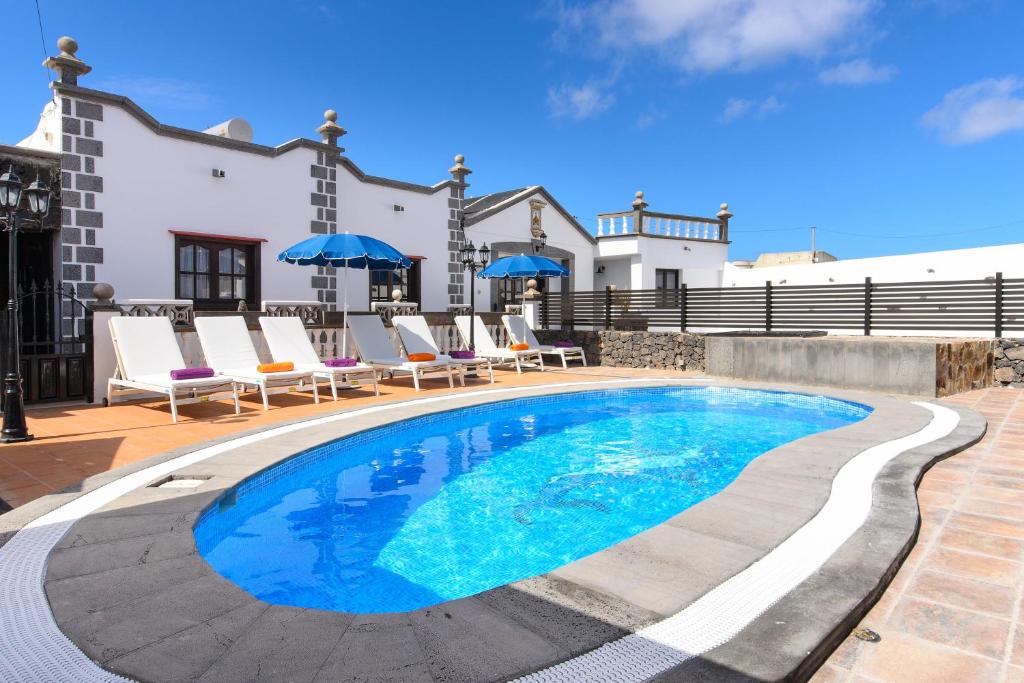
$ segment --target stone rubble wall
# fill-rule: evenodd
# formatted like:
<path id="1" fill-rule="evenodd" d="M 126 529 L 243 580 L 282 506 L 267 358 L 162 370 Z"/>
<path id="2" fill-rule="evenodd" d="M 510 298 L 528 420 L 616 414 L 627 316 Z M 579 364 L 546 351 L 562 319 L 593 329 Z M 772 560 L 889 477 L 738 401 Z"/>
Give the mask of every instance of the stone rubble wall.
<path id="1" fill-rule="evenodd" d="M 994 372 L 993 377 L 995 386 L 1011 386 L 1017 388 L 1024 388 L 1024 338 L 1011 339 L 1006 337 L 996 341 L 994 352 Z"/>
<path id="2" fill-rule="evenodd" d="M 672 332 L 645 332 L 536 330 L 535 333 L 541 343 L 549 344 L 559 340 L 570 340 L 583 347 L 590 365 L 637 368 L 676 369 L 704 372 L 706 368 L 705 337 L 699 334 Z"/>

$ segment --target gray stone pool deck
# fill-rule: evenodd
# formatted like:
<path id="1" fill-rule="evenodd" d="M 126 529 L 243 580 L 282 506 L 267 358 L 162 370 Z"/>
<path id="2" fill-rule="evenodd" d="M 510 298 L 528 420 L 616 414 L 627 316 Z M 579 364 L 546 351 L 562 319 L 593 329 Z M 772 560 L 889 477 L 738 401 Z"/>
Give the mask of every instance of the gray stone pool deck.
<path id="1" fill-rule="evenodd" d="M 898 398 L 864 393 L 715 381 L 715 385 L 805 391 L 866 403 L 876 410 L 863 422 L 789 443 L 759 457 L 725 490 L 654 528 L 548 574 L 458 600 L 404 614 L 359 615 L 275 606 L 259 601 L 215 573 L 197 553 L 191 531 L 200 513 L 241 480 L 316 444 L 391 421 L 484 402 L 561 392 L 623 387 L 621 383 L 595 383 L 574 387 L 533 387 L 495 394 L 460 394 L 432 404 L 399 404 L 386 411 L 316 426 L 225 453 L 179 471 L 177 475 L 209 477 L 197 490 L 137 489 L 78 522 L 50 554 L 45 587 L 57 624 L 87 655 L 107 669 L 140 680 L 424 680 L 502 680 L 533 672 L 583 653 L 675 613 L 765 555 L 815 515 L 829 495 L 832 478 L 841 466 L 867 447 L 918 431 L 931 419 L 931 412 Z M 729 642 L 661 676 L 661 680 L 774 680 L 807 678 L 883 590 L 915 540 L 919 520 L 914 488 L 923 471 L 932 463 L 977 441 L 985 431 L 984 419 L 970 410 L 958 409 L 962 422 L 949 436 L 898 456 L 875 480 L 872 513 L 858 532 L 814 575 Z M 630 387 L 693 384 L 665 379 L 628 383 Z M 87 490 L 113 478 L 107 473 L 86 484 Z M 139 464 L 138 468 L 182 454 L 178 451 Z"/>

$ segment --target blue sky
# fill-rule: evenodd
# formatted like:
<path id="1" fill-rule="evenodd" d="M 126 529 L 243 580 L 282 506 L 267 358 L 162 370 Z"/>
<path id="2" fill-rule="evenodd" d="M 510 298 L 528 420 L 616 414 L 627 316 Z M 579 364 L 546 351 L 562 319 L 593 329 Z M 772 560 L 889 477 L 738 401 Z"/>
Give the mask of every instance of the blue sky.
<path id="1" fill-rule="evenodd" d="M 643 189 L 652 209 L 711 216 L 725 200 L 734 212 L 732 258 L 750 258 L 762 251 L 809 249 L 809 226 L 818 225 L 818 246 L 845 258 L 1024 241 L 1024 3 L 1013 0 L 605 0 L 601 2 L 249 2 L 97 3 L 39 0 L 48 52 L 59 35 L 73 35 L 81 45 L 78 55 L 95 69 L 80 84 L 128 95 L 164 123 L 201 129 L 237 115 L 253 123 L 257 143 L 276 144 L 298 136 L 314 137 L 324 108 L 337 108 L 348 155 L 367 172 L 422 183 L 442 181 L 455 153 L 466 154 L 473 194 L 542 183 L 592 231 L 596 212 L 627 209 L 635 190 Z M 49 94 L 34 1 L 4 2 L 8 82 L 0 115 L 0 142 L 12 144 L 30 132 Z"/>

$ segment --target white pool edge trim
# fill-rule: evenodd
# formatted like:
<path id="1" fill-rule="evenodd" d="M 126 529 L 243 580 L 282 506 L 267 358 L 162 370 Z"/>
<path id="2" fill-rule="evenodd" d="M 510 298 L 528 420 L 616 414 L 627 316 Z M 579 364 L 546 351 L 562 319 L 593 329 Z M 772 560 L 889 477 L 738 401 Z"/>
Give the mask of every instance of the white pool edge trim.
<path id="1" fill-rule="evenodd" d="M 924 402 L 914 402 L 934 414 L 929 424 L 917 432 L 864 450 L 844 465 L 834 477 L 828 500 L 814 517 L 763 558 L 710 591 L 677 614 L 579 656 L 517 680 L 528 683 L 614 681 L 623 683 L 644 681 L 726 643 L 824 565 L 831 557 L 866 521 L 873 505 L 873 482 L 884 466 L 902 453 L 945 437 L 954 431 L 960 422 L 960 414 L 948 408 Z"/>
<path id="2" fill-rule="evenodd" d="M 540 389 L 587 387 L 597 390 L 601 385 L 671 381 L 675 383 L 707 383 L 713 381 L 706 378 L 682 378 L 666 376 L 562 383 L 489 389 L 415 399 L 367 407 L 288 424 L 207 446 L 129 474 L 95 489 L 27 523 L 0 550 L 0 680 L 4 683 L 50 683 L 56 680 L 69 683 L 125 683 L 129 679 L 107 671 L 95 663 L 62 632 L 55 621 L 45 594 L 44 583 L 47 558 L 58 542 L 77 521 L 127 493 L 175 471 L 229 451 L 307 428 L 397 409 L 452 401 L 468 397 L 491 396 Z"/>

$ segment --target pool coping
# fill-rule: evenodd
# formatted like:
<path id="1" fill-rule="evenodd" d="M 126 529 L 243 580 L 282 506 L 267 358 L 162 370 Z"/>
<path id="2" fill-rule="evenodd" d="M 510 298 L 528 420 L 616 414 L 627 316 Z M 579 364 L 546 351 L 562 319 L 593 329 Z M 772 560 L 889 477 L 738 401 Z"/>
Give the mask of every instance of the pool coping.
<path id="1" fill-rule="evenodd" d="M 78 522 L 50 555 L 45 585 L 53 614 L 67 636 L 106 669 L 142 680 L 199 676 L 214 680 L 261 672 L 263 676 L 331 680 L 358 675 L 415 680 L 503 679 L 530 673 L 576 656 L 682 609 L 709 589 L 762 557 L 814 515 L 828 496 L 835 471 L 865 448 L 918 430 L 931 418 L 927 410 L 898 398 L 858 392 L 735 381 L 714 381 L 712 385 L 792 391 L 866 403 L 876 410 L 862 422 L 788 443 L 758 457 L 725 490 L 648 531 L 545 575 L 403 615 L 357 615 L 266 605 L 219 576 L 196 554 L 191 529 L 200 512 L 240 480 L 327 439 L 407 417 L 513 398 L 627 386 L 693 386 L 694 380 L 652 378 L 643 380 L 583 382 L 452 395 L 428 404 L 396 402 L 380 413 L 313 427 L 184 468 L 182 472 L 212 477 L 194 493 L 139 488 Z M 663 675 L 698 680 L 743 676 L 758 680 L 807 677 L 886 586 L 916 537 L 919 516 L 913 487 L 930 464 L 979 440 L 984 432 L 984 420 L 973 411 L 959 410 L 960 424 L 949 436 L 898 456 L 875 480 L 873 508 L 866 523 L 819 571 L 729 642 Z M 79 494 L 65 493 L 0 516 L 0 535 Z M 134 471 L 207 447 L 210 443 L 191 446 L 136 464 Z M 89 478 L 82 490 L 92 490 L 127 473 L 126 469 Z M 666 553 L 672 543 L 686 545 L 684 553 Z M 271 452 L 287 439 L 288 452 Z M 238 440 L 238 434 L 212 443 Z"/>

